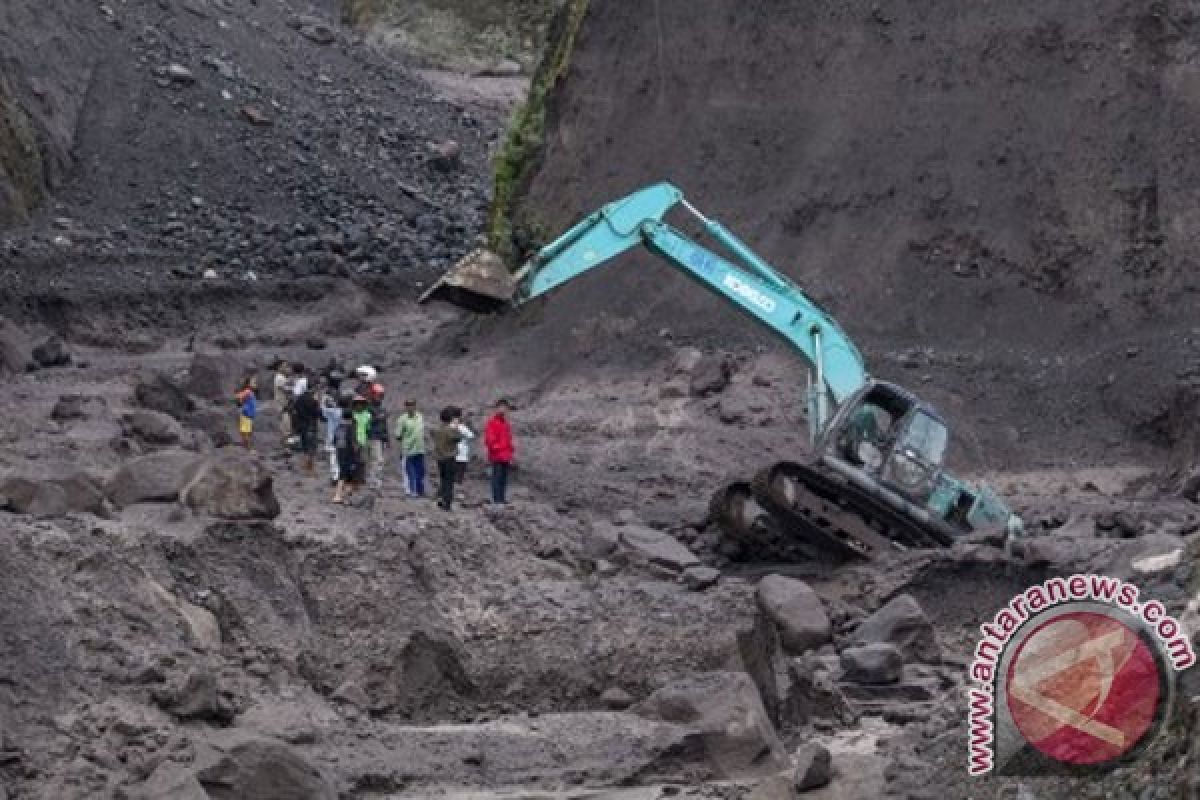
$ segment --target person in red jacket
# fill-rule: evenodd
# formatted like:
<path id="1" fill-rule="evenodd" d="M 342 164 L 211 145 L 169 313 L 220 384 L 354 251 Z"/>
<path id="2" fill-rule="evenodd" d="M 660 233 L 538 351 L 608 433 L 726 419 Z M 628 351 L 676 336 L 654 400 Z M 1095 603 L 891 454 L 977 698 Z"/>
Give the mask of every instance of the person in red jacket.
<path id="1" fill-rule="evenodd" d="M 496 504 L 505 504 L 508 475 L 515 453 L 511 427 L 507 415 L 509 405 L 506 400 L 502 399 L 497 402 L 493 415 L 487 420 L 484 431 L 484 443 L 491 472 L 491 480 L 492 502 Z"/>

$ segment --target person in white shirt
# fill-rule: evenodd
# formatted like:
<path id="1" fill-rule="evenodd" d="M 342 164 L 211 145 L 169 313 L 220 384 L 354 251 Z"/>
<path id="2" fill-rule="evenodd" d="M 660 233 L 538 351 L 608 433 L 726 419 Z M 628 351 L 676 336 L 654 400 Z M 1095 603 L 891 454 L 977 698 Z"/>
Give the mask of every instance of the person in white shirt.
<path id="1" fill-rule="evenodd" d="M 287 362 L 282 362 L 277 366 L 273 381 L 273 390 L 272 399 L 274 408 L 278 415 L 278 424 L 281 443 L 285 448 L 291 433 L 290 404 L 292 393 L 291 369 Z"/>
<path id="2" fill-rule="evenodd" d="M 456 449 L 455 463 L 456 473 L 456 481 L 460 486 L 465 474 L 470 458 L 470 442 L 475 436 L 474 432 L 468 427 L 460 421 L 457 427 L 462 437 L 457 444 Z"/>

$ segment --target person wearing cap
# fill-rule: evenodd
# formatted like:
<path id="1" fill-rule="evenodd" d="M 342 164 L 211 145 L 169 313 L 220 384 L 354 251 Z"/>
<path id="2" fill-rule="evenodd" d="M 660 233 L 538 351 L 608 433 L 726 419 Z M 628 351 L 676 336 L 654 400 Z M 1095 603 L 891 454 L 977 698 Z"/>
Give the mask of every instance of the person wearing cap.
<path id="1" fill-rule="evenodd" d="M 383 406 L 384 390 L 380 384 L 375 383 L 369 388 L 368 401 L 368 409 L 371 415 L 368 426 L 370 485 L 374 490 L 382 488 L 385 460 L 384 451 L 389 446 L 387 416 Z"/>
<path id="2" fill-rule="evenodd" d="M 423 415 L 417 410 L 416 400 L 408 399 L 405 403 L 405 410 L 397 419 L 395 425 L 395 436 L 400 442 L 402 458 L 402 469 L 405 480 L 405 491 L 408 496 L 425 497 L 425 427 Z"/>

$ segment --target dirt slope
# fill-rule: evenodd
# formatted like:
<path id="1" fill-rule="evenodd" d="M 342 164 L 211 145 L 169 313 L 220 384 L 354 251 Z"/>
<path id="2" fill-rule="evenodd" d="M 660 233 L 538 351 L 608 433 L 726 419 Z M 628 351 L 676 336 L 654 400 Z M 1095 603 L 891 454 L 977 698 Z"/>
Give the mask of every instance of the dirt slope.
<path id="1" fill-rule="evenodd" d="M 937 402 L 963 406 L 988 447 L 1003 451 L 1014 438 L 987 420 L 1003 417 L 1031 447 L 1044 435 L 1085 449 L 1097 440 L 1126 440 L 1166 406 L 1177 372 L 1195 361 L 1187 315 L 1196 302 L 1196 111 L 1189 87 L 1196 81 L 1194 16 L 1187 4 L 1036 2 L 967 7 L 951 2 L 744 2 L 659 0 L 647 8 L 594 0 L 579 34 L 570 73 L 552 98 L 544 158 L 517 216 L 545 231 L 558 231 L 577 215 L 656 179 L 674 181 L 702 209 L 725 222 L 827 304 L 865 349 L 874 371 L 921 383 L 889 356 L 910 347 L 933 348 L 931 385 Z M 645 257 L 570 287 L 544 311 L 554 330 L 569 330 L 581 311 L 633 319 L 648 333 L 666 326 L 726 343 L 752 330 L 708 297 Z"/>

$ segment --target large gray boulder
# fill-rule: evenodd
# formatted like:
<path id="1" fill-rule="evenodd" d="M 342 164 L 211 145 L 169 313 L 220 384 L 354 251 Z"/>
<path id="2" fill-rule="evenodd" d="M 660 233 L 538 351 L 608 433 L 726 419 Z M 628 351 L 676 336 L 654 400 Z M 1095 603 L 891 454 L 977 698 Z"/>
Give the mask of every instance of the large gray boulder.
<path id="1" fill-rule="evenodd" d="M 137 503 L 150 502 L 172 502 L 178 499 L 181 491 L 198 472 L 202 464 L 202 459 L 194 453 L 171 449 L 133 459 L 122 465 L 108 482 L 106 492 L 113 504 L 121 508 Z"/>
<path id="2" fill-rule="evenodd" d="M 852 635 L 850 645 L 855 646 L 884 643 L 894 645 L 908 661 L 918 661 L 930 663 L 940 663 L 941 655 L 932 624 L 916 600 L 910 594 L 900 594 L 862 621 Z"/>
<path id="3" fill-rule="evenodd" d="M 8 319 L 0 317 L 0 375 L 24 372 L 32 362 L 32 349 L 30 341 L 23 331 Z"/>
<path id="4" fill-rule="evenodd" d="M 70 510 L 67 494 L 61 486 L 47 481 L 38 481 L 15 477 L 0 483 L 0 496 L 6 498 L 8 509 L 16 513 L 30 515 L 42 518 L 50 518 L 63 516 Z"/>
<path id="5" fill-rule="evenodd" d="M 788 755 L 769 718 L 754 683 L 747 674 L 738 672 L 708 672 L 685 677 L 658 690 L 633 708 L 634 713 L 645 718 L 677 724 L 691 729 L 694 743 L 701 748 L 713 770 L 714 776 L 727 778 L 770 775 L 788 767 Z"/>
<path id="6" fill-rule="evenodd" d="M 894 645 L 881 643 L 848 648 L 841 653 L 841 662 L 846 680 L 869 685 L 888 685 L 898 683 L 901 679 L 904 667 L 904 657 Z"/>
<path id="7" fill-rule="evenodd" d="M 178 444 L 184 435 L 183 427 L 178 420 L 168 414 L 147 409 L 139 409 L 123 415 L 122 424 L 125 434 L 151 445 L 169 445 Z"/>
<path id="8" fill-rule="evenodd" d="M 197 778 L 211 800 L 337 800 L 337 793 L 321 772 L 308 763 L 293 749 L 281 742 L 270 739 L 252 739 L 233 746 L 213 765 L 200 770 L 197 774 Z"/>
<path id="9" fill-rule="evenodd" d="M 134 389 L 135 400 L 141 407 L 167 414 L 177 419 L 181 419 L 195 408 L 195 403 L 187 393 L 167 376 L 157 373 L 149 377 L 139 380 Z"/>
<path id="10" fill-rule="evenodd" d="M 280 514 L 280 505 L 274 492 L 272 474 L 263 461 L 255 455 L 237 447 L 226 447 L 217 451 L 203 462 L 179 493 L 180 502 L 197 512 L 229 520 L 273 519 Z"/>
<path id="11" fill-rule="evenodd" d="M 802 581 L 778 575 L 768 575 L 759 582 L 756 593 L 757 602 L 761 610 L 776 626 L 784 649 L 796 656 L 815 649 L 831 641 L 832 633 L 830 621 L 820 598 L 812 588 Z"/>
<path id="12" fill-rule="evenodd" d="M 147 780 L 132 792 L 131 797 L 135 800 L 211 800 L 192 770 L 176 762 L 166 760 L 153 772 Z"/>
<path id="13" fill-rule="evenodd" d="M 246 378 L 255 374 L 256 368 L 254 364 L 248 364 L 242 359 L 230 353 L 194 353 L 183 387 L 190 394 L 212 401 L 231 401 Z"/>
<path id="14" fill-rule="evenodd" d="M 668 534 L 638 524 L 631 524 L 620 527 L 620 542 L 635 556 L 657 566 L 663 567 L 676 572 L 681 572 L 690 567 L 700 564 L 698 557 L 677 540 Z"/>

